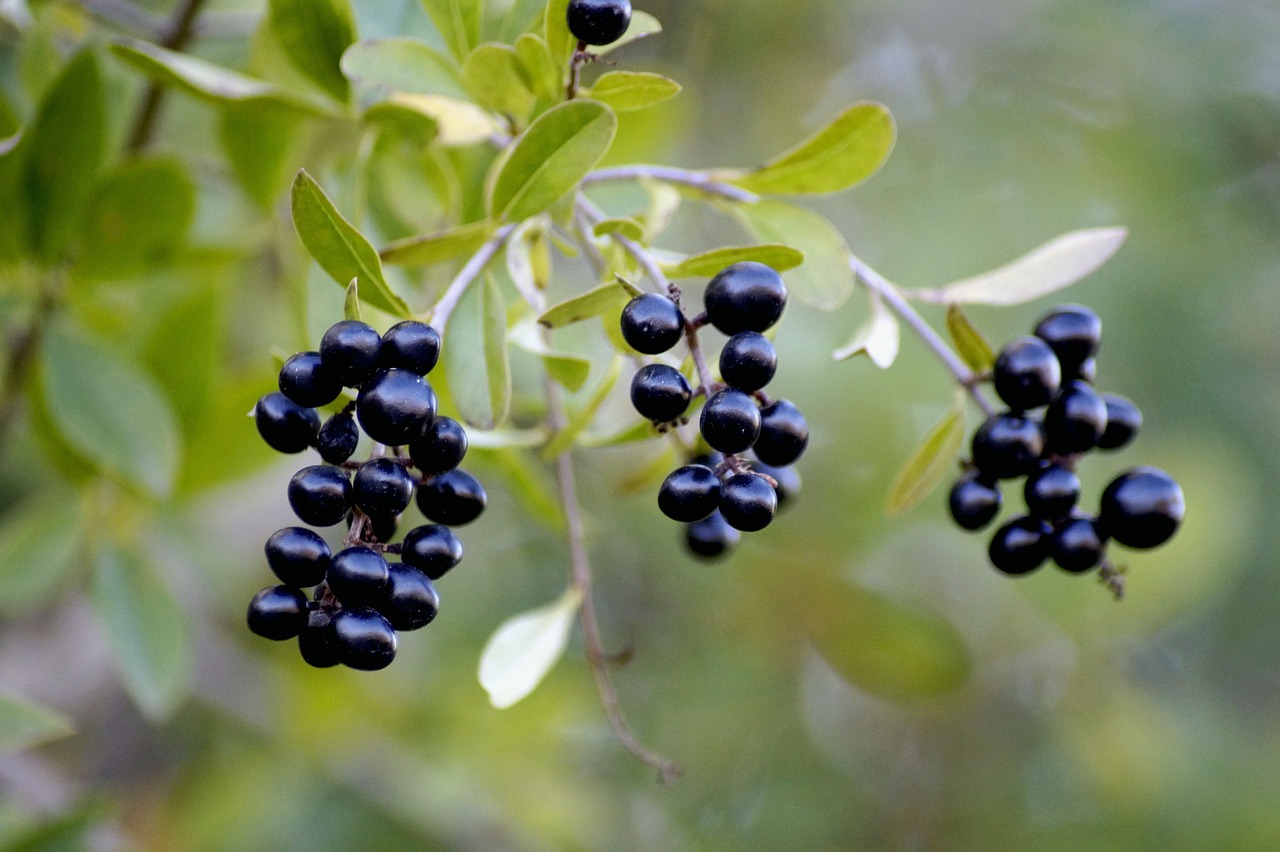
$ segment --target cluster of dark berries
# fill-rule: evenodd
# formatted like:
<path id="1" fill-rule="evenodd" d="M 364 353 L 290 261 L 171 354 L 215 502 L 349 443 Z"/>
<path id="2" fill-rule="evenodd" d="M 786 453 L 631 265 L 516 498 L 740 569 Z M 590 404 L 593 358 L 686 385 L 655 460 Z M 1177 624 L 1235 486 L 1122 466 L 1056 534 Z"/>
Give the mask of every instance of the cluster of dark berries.
<path id="1" fill-rule="evenodd" d="M 740 531 L 760 531 L 772 521 L 782 495 L 795 492 L 799 479 L 790 467 L 807 447 L 809 433 L 805 419 L 795 404 L 783 399 L 771 400 L 762 392 L 776 372 L 777 356 L 773 345 L 762 333 L 779 321 L 788 293 L 779 273 L 760 263 L 744 262 L 729 266 L 714 277 L 704 292 L 705 313 L 687 321 L 676 299 L 655 293 L 637 296 L 622 310 L 621 329 L 626 342 L 641 353 L 655 355 L 669 351 L 683 338 L 708 323 L 729 337 L 719 356 L 721 382 L 695 391 L 680 371 L 665 363 L 648 364 L 638 371 L 631 384 L 631 401 L 641 416 L 663 425 L 681 420 L 695 395 L 707 396 L 699 421 L 701 438 L 715 453 L 674 470 L 663 482 L 657 499 L 662 512 L 672 519 L 688 524 L 686 540 L 691 552 L 704 557 L 718 556 L 738 541 Z M 739 456 L 751 450 L 753 461 Z"/>
<path id="2" fill-rule="evenodd" d="M 967 530 L 981 530 L 995 519 L 1003 503 L 999 481 L 1025 477 L 1024 494 L 1027 511 L 997 528 L 988 550 L 991 565 L 1003 572 L 1018 575 L 1032 572 L 1048 558 L 1069 573 L 1083 573 L 1107 565 L 1105 550 L 1109 539 L 1134 548 L 1153 548 L 1170 539 L 1183 519 L 1185 507 L 1182 489 L 1166 472 L 1146 466 L 1124 471 L 1106 487 L 1096 516 L 1077 509 L 1082 485 L 1074 469 L 1082 456 L 1093 449 L 1116 450 L 1132 442 L 1143 420 L 1137 405 L 1123 396 L 1097 393 L 1092 386 L 1096 374 L 1095 356 L 1101 341 L 1101 323 L 1095 312 L 1081 306 L 1062 306 L 1045 315 L 1032 335 L 1013 340 L 999 352 L 992 374 L 995 390 L 1010 410 L 990 416 L 973 434 L 969 470 L 953 485 L 949 505 L 955 522 Z"/>
<path id="3" fill-rule="evenodd" d="M 570 32 L 583 45 L 601 46 L 611 44 L 621 38 L 629 27 L 632 15 L 632 8 L 630 0 L 571 0 L 567 8 L 566 19 Z"/>
<path id="4" fill-rule="evenodd" d="M 412 321 L 399 323 L 382 335 L 363 322 L 344 319 L 323 335 L 319 352 L 300 352 L 287 360 L 279 373 L 279 390 L 260 398 L 253 414 L 260 434 L 272 448 L 288 454 L 315 448 L 325 463 L 302 468 L 290 480 L 287 499 L 299 519 L 310 526 L 350 525 L 341 549 L 334 553 L 317 532 L 292 526 L 275 532 L 265 544 L 266 561 L 282 584 L 260 590 L 248 607 L 248 625 L 255 634 L 274 640 L 297 638 L 304 661 L 316 667 L 344 666 L 371 671 L 389 666 L 397 650 L 396 630 L 415 630 L 435 619 L 440 601 L 432 584 L 461 561 L 463 546 L 450 527 L 466 524 L 480 516 L 488 498 L 479 480 L 457 467 L 467 453 L 468 437 L 459 422 L 437 414 L 436 396 L 424 376 L 437 364 L 440 336 L 428 325 Z M 391 544 L 401 515 L 415 499 L 417 507 L 433 523 L 413 528 L 399 544 Z M 358 390 L 357 397 L 321 424 L 316 408 L 336 402 L 346 387 Z M 360 440 L 361 428 L 375 444 L 370 459 L 351 462 Z M 388 561 L 387 554 L 399 554 L 400 562 Z"/>

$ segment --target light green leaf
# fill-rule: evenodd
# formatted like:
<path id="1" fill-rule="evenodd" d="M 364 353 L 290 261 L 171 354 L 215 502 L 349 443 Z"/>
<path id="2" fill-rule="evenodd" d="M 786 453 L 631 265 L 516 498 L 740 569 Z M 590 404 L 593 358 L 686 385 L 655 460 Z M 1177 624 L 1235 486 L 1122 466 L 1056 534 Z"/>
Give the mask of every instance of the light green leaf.
<path id="1" fill-rule="evenodd" d="M 548 0 L 543 20 L 543 36 L 554 64 L 560 69 L 562 87 L 567 79 L 567 66 L 578 42 L 569 32 L 567 24 L 567 11 L 570 0 Z"/>
<path id="2" fill-rule="evenodd" d="M 228 103 L 219 110 L 218 121 L 219 140 L 223 151 L 241 185 L 252 200 L 265 210 L 271 208 L 289 186 L 298 155 L 297 151 L 302 140 L 303 116 L 293 111 L 275 109 L 260 102 L 250 102 L 246 104 Z"/>
<path id="3" fill-rule="evenodd" d="M 0 754 L 16 752 L 72 735 L 74 731 L 71 721 L 62 714 L 42 706 L 8 695 L 0 695 Z"/>
<path id="4" fill-rule="evenodd" d="M 1025 303 L 1057 291 L 1077 282 L 1098 269 L 1117 252 L 1127 237 L 1127 230 L 1121 227 L 1079 230 L 1062 235 L 1042 245 L 1007 265 L 982 275 L 957 281 L 937 289 L 907 291 L 909 297 L 930 302 L 952 304 L 972 303 L 1005 306 Z"/>
<path id="5" fill-rule="evenodd" d="M 557 328 L 613 312 L 619 312 L 631 296 L 620 279 L 597 286 L 588 292 L 570 298 L 549 308 L 538 317 L 537 322 L 549 328 Z"/>
<path id="6" fill-rule="evenodd" d="M 667 183 L 646 178 L 640 182 L 645 190 L 648 201 L 642 221 L 652 240 L 667 230 L 683 199 L 679 190 Z"/>
<path id="7" fill-rule="evenodd" d="M 139 554 L 106 546 L 99 554 L 94 568 L 93 601 L 99 619 L 104 626 L 112 656 L 126 688 L 141 710 L 152 718 L 162 719 L 172 714 L 191 688 L 193 663 L 187 617 L 150 565 L 145 563 Z"/>
<path id="8" fill-rule="evenodd" d="M 791 294 L 801 302 L 815 308 L 830 311 L 842 305 L 853 290 L 852 256 L 844 237 L 827 219 L 806 209 L 785 202 L 765 200 L 752 204 L 735 204 L 727 208 L 730 213 L 740 219 L 748 230 L 763 243 L 773 243 L 791 246 L 803 253 L 805 263 L 787 275 L 787 284 Z"/>
<path id="9" fill-rule="evenodd" d="M 501 624 L 487 642 L 480 658 L 478 677 L 493 706 L 502 709 L 512 706 L 530 694 L 563 656 L 572 624 L 582 603 L 582 592 L 577 586 L 571 586 L 552 604 L 511 617 Z"/>
<path id="10" fill-rule="evenodd" d="M 602 75 L 591 88 L 589 96 L 609 106 L 617 112 L 622 112 L 642 110 L 675 97 L 683 89 L 677 82 L 661 75 L 648 72 L 610 71 Z"/>
<path id="11" fill-rule="evenodd" d="M 883 303 L 878 294 L 872 292 L 870 296 L 871 315 L 855 332 L 850 342 L 833 353 L 833 360 L 842 361 L 861 354 L 866 354 L 876 366 L 882 369 L 887 369 L 892 366 L 898 354 L 900 345 L 900 327 L 896 318 Z"/>
<path id="12" fill-rule="evenodd" d="M 599 410 L 615 386 L 621 374 L 624 361 L 622 356 L 615 355 L 604 373 L 588 397 L 577 410 L 571 413 L 565 425 L 544 448 L 541 454 L 544 459 L 549 460 L 570 449 L 584 430 L 590 426 Z"/>
<path id="13" fill-rule="evenodd" d="M 344 301 L 344 319 L 359 321 L 362 319 L 360 307 L 358 280 L 353 278 L 346 289 Z"/>
<path id="14" fill-rule="evenodd" d="M 616 133 L 617 117 L 605 105 L 589 100 L 574 100 L 557 106 L 542 114 L 515 141 L 508 154 L 495 161 L 489 182 L 488 209 L 495 220 L 519 221 L 545 211 L 574 190 L 580 181 L 606 153 Z"/>
<path id="15" fill-rule="evenodd" d="M 405 302 L 390 287 L 384 277 L 381 262 L 377 252 L 364 236 L 340 214 L 323 190 L 305 170 L 300 170 L 295 179 L 292 192 L 292 212 L 295 229 L 307 250 L 325 272 L 344 287 L 353 279 L 359 279 L 361 302 L 402 318 L 412 318 L 412 313 Z"/>
<path id="16" fill-rule="evenodd" d="M 295 67 L 339 101 L 346 101 L 349 94 L 348 82 L 339 65 L 343 52 L 356 40 L 356 24 L 349 0 L 268 0 L 268 21 L 277 41 Z"/>
<path id="17" fill-rule="evenodd" d="M 117 279 L 139 274 L 162 263 L 180 249 L 196 210 L 195 188 L 180 160 L 168 158 L 134 160 L 123 163 L 99 182 L 88 202 L 83 228 L 82 243 L 77 266 L 81 273 L 104 279 Z"/>
<path id="18" fill-rule="evenodd" d="M 546 101 L 555 101 L 562 97 L 563 71 L 555 62 L 544 39 L 534 33 L 523 33 L 515 43 L 516 52 L 533 91 L 539 97 Z"/>
<path id="19" fill-rule="evenodd" d="M 472 429 L 467 432 L 469 446 L 474 449 L 483 450 L 499 450 L 515 448 L 530 448 L 539 446 L 546 441 L 547 433 L 543 427 L 525 429 L 504 429 L 486 430 Z"/>
<path id="20" fill-rule="evenodd" d="M 522 321 L 512 328 L 508 335 L 511 343 L 532 354 L 539 356 L 548 374 L 551 378 L 571 392 L 580 390 L 589 376 L 592 361 L 581 356 L 554 350 L 543 340 L 542 331 L 533 321 Z"/>
<path id="21" fill-rule="evenodd" d="M 8 614 L 29 613 L 41 606 L 57 591 L 72 568 L 78 566 L 83 537 L 81 508 L 79 502 L 71 495 L 62 493 L 33 499 L 9 511 L 0 523 L 0 584 L 5 590 L 0 599 L 0 611 Z"/>
<path id="22" fill-rule="evenodd" d="M 480 41 L 480 36 L 484 4 L 483 0 L 422 0 L 422 4 L 435 25 L 445 44 L 460 63 Z"/>
<path id="23" fill-rule="evenodd" d="M 723 247 L 698 254 L 669 265 L 663 263 L 663 270 L 670 278 L 712 277 L 728 266 L 743 261 L 755 261 L 771 267 L 778 272 L 789 271 L 805 262 L 804 252 L 790 246 L 777 243 L 742 247 Z"/>
<path id="24" fill-rule="evenodd" d="M 972 324 L 959 305 L 953 304 L 948 307 L 946 319 L 947 329 L 959 355 L 974 372 L 980 374 L 990 371 L 994 365 L 996 355 L 991 345 L 976 327 Z"/>
<path id="25" fill-rule="evenodd" d="M 473 284 L 463 296 L 451 315 L 444 339 L 444 359 L 448 385 L 459 411 L 468 424 L 483 430 L 491 430 L 505 419 L 511 401 L 512 387 L 506 336 L 506 314 L 498 288 L 491 276 L 485 276 L 483 283 Z"/>
<path id="26" fill-rule="evenodd" d="M 634 219 L 627 217 L 618 217 L 602 220 L 594 226 L 593 232 L 596 237 L 602 237 L 615 234 L 637 242 L 644 243 L 646 235 L 643 225 Z"/>
<path id="27" fill-rule="evenodd" d="M 347 48 L 341 59 L 341 70 L 357 85 L 405 93 L 436 94 L 461 99 L 467 97 L 457 70 L 451 61 L 421 40 L 407 37 L 392 37 L 360 41 Z"/>
<path id="28" fill-rule="evenodd" d="M 604 56 L 626 45 L 661 32 L 663 28 L 658 20 L 652 15 L 643 11 L 635 10 L 627 30 L 621 38 L 609 45 L 591 46 L 591 52 L 598 56 Z M 561 18 L 564 19 L 564 14 L 567 9 L 567 1 L 561 10 Z"/>
<path id="29" fill-rule="evenodd" d="M 397 93 L 384 100 L 371 105 L 366 112 L 366 118 L 373 120 L 389 120 L 402 119 L 405 113 L 431 120 L 435 128 L 438 143 L 447 147 L 461 147 L 488 141 L 504 132 L 501 122 L 489 112 L 467 101 L 442 95 Z"/>
<path id="30" fill-rule="evenodd" d="M 956 461 L 965 437 L 965 429 L 963 399 L 958 398 L 957 402 L 938 425 L 932 430 L 898 473 L 890 489 L 887 501 L 887 509 L 890 515 L 900 515 L 917 506 L 956 468 Z"/>
<path id="31" fill-rule="evenodd" d="M 494 43 L 478 45 L 467 57 L 462 67 L 462 81 L 468 93 L 475 102 L 505 116 L 523 122 L 533 110 L 536 98 L 526 82 L 522 64 L 513 47 Z"/>
<path id="32" fill-rule="evenodd" d="M 61 437 L 100 469 L 118 477 L 159 499 L 171 493 L 180 457 L 178 427 L 169 402 L 151 378 L 121 356 L 118 350 L 89 340 L 61 325 L 51 328 L 43 342 L 39 378 L 41 392 L 50 417 Z"/>
<path id="33" fill-rule="evenodd" d="M 744 189 L 761 194 L 808 194 L 837 192 L 861 182 L 876 172 L 887 158 L 894 144 L 895 128 L 891 113 L 883 106 L 874 102 L 853 105 L 825 127 L 793 148 L 753 171 L 726 176 Z"/>
<path id="34" fill-rule="evenodd" d="M 596 447 L 617 446 L 649 440 L 661 435 L 654 423 L 647 420 L 640 420 L 619 431 L 603 434 L 592 432 L 583 432 L 577 442 L 580 446 L 589 447 Z"/>
<path id="35" fill-rule="evenodd" d="M 380 253 L 384 262 L 411 266 L 428 265 L 472 255 L 487 240 L 492 228 L 486 220 L 453 227 L 437 233 L 407 238 L 390 243 Z"/>

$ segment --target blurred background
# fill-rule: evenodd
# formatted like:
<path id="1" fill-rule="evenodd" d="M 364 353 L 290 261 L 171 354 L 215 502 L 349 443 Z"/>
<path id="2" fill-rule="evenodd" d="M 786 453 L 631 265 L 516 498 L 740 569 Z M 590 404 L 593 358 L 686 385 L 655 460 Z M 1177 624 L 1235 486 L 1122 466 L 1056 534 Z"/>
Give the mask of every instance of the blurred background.
<path id="1" fill-rule="evenodd" d="M 1280 846 L 1280 638 L 1277 588 L 1280 360 L 1280 7 L 1250 0 L 975 0 L 967 2 L 649 0 L 667 31 L 616 52 L 618 68 L 663 72 L 686 86 L 677 100 L 624 118 L 611 160 L 699 167 L 756 165 L 860 99 L 884 102 L 898 119 L 898 146 L 882 171 L 860 188 L 811 202 L 841 228 L 855 253 L 902 286 L 934 286 L 1002 264 L 1067 229 L 1123 224 L 1131 236 L 1115 260 L 1061 297 L 1096 308 L 1105 323 L 1098 386 L 1135 399 L 1147 420 L 1135 445 L 1082 467 L 1089 502 L 1120 468 L 1151 463 L 1173 472 L 1187 493 L 1188 522 L 1166 548 L 1117 556 L 1129 569 L 1129 599 L 1117 604 L 1095 580 L 1048 569 L 1011 581 L 986 565 L 984 540 L 949 525 L 942 490 L 905 517 L 887 518 L 884 497 L 895 472 L 951 401 L 949 377 L 913 337 L 890 372 L 829 357 L 865 318 L 860 296 L 830 314 L 793 305 L 780 328 L 778 388 L 805 410 L 814 431 L 796 504 L 723 563 L 694 563 L 652 503 L 656 482 L 633 487 L 652 455 L 638 447 L 578 453 L 605 641 L 632 658 L 614 672 L 627 715 L 644 741 L 683 764 L 685 778 L 666 789 L 612 740 L 578 639 L 537 692 L 508 711 L 491 708 L 474 675 L 483 641 L 508 616 L 554 599 L 569 570 L 561 534 L 535 496 L 554 492 L 548 470 L 479 453 L 474 465 L 490 487 L 490 511 L 462 534 L 467 560 L 441 584 L 442 615 L 428 630 L 404 637 L 395 666 L 375 674 L 306 668 L 290 643 L 267 643 L 244 630 L 244 604 L 270 577 L 260 551 L 266 535 L 292 522 L 283 488 L 297 464 L 265 449 L 243 414 L 273 383 L 271 349 L 308 349 L 340 309 L 341 292 L 305 264 L 287 218 L 287 183 L 299 165 L 342 175 L 342 159 L 310 136 L 281 145 L 264 129 L 263 150 L 288 150 L 263 205 L 243 193 L 220 154 L 216 110 L 175 93 L 165 97 L 150 150 L 183 162 L 197 191 L 193 224 L 179 255 L 75 297 L 80 320 L 143 365 L 174 402 L 183 445 L 176 491 L 166 500 L 139 500 L 82 473 L 25 413 L 13 426 L 0 468 L 0 692 L 65 714 L 74 735 L 0 755 L 0 847 L 80 849 L 1262 849 Z M 0 2 L 0 68 L 8 136 L 72 49 L 161 19 L 169 3 Z M 123 536 L 178 606 L 165 681 L 134 701 L 103 638 L 112 592 L 74 542 Z M 231 67 L 247 67 L 263 3 L 211 0 L 192 52 Z M 362 38 L 403 32 L 438 41 L 416 0 L 356 0 Z M 743 240 L 731 221 L 689 204 L 661 246 L 688 251 Z M 1029 330 L 1054 297 L 1024 307 L 970 311 L 995 345 Z M 108 55 L 101 60 L 120 140 L 143 88 L 138 77 Z M 812 644 L 815 612 L 846 619 L 824 627 L 826 656 Z M 19 308 L 4 302 L 6 334 L 21 326 Z M 46 523 L 14 526 L 37 505 Z"/>

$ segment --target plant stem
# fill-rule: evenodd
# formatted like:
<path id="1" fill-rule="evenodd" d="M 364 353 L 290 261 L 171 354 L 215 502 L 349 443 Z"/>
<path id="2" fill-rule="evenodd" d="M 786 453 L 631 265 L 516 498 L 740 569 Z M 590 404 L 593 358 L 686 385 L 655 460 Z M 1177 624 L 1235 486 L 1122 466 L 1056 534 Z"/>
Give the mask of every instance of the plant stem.
<path id="1" fill-rule="evenodd" d="M 53 286 L 48 283 L 42 286 L 39 299 L 27 324 L 15 334 L 8 347 L 3 387 L 0 391 L 0 460 L 4 455 L 8 437 L 17 415 L 23 393 L 29 379 L 35 355 L 48 323 L 58 304 L 58 297 Z"/>
<path id="2" fill-rule="evenodd" d="M 135 153 L 145 148 L 149 141 L 152 133 L 164 91 L 157 83 L 151 83 L 148 87 L 127 144 L 127 150 Z M 192 35 L 195 20 L 206 0 L 183 0 L 175 13 L 159 45 L 170 50 L 179 51 L 186 46 Z"/>
<path id="3" fill-rule="evenodd" d="M 583 185 L 599 183 L 645 179 L 650 179 L 689 187 L 736 202 L 745 203 L 755 203 L 761 199 L 758 195 L 725 182 L 719 181 L 703 173 L 679 168 L 647 165 L 631 165 L 604 169 L 591 172 L 582 181 Z"/>
<path id="4" fill-rule="evenodd" d="M 494 233 L 492 237 L 477 250 L 455 277 L 430 313 L 429 318 L 436 331 L 443 335 L 449 318 L 467 289 L 489 264 L 510 237 L 516 226 L 513 224 L 504 226 Z"/>
<path id="5" fill-rule="evenodd" d="M 590 55 L 587 51 L 588 46 L 585 41 L 579 41 L 575 50 L 570 59 L 569 74 L 569 80 L 566 86 L 566 100 L 573 100 L 576 96 L 580 80 L 580 73 L 582 65 L 587 61 Z"/>

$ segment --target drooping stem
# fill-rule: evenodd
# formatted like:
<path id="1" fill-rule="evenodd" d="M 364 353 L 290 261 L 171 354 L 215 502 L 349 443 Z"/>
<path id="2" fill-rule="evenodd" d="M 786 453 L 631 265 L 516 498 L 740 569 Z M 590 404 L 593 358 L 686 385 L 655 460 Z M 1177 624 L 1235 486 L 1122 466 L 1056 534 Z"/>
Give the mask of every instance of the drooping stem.
<path id="1" fill-rule="evenodd" d="M 150 83 L 147 89 L 127 144 L 127 149 L 133 153 L 142 150 L 149 142 L 164 93 L 164 89 L 156 83 Z M 187 44 L 193 33 L 195 20 L 206 0 L 183 0 L 175 13 L 159 45 L 169 50 L 180 51 Z"/>
<path id="2" fill-rule="evenodd" d="M 597 170 L 588 174 L 581 182 L 585 185 L 600 183 L 647 179 L 685 186 L 738 203 L 755 203 L 761 199 L 758 195 L 700 172 L 671 167 L 644 165 L 630 165 Z"/>
<path id="3" fill-rule="evenodd" d="M 515 229 L 516 225 L 506 225 L 496 231 L 472 256 L 451 282 L 430 314 L 430 322 L 442 336 L 449 318 L 468 288 L 481 274 L 505 244 Z"/>

